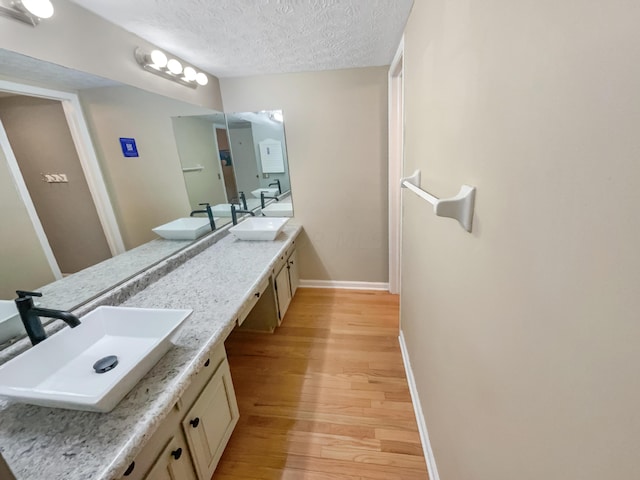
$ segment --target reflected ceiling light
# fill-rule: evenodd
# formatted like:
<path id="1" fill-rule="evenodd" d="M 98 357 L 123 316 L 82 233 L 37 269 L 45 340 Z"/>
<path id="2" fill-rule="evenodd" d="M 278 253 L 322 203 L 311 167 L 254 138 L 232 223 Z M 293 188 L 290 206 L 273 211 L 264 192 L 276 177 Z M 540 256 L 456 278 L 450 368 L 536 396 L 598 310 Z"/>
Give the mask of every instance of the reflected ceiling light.
<path id="1" fill-rule="evenodd" d="M 196 76 L 196 81 L 199 85 L 204 86 L 208 84 L 208 79 L 207 75 L 201 72 L 198 72 Z"/>
<path id="2" fill-rule="evenodd" d="M 274 121 L 282 123 L 283 121 L 283 115 L 282 111 L 278 110 L 272 112 L 271 117 Z"/>
<path id="3" fill-rule="evenodd" d="M 51 17 L 54 12 L 54 8 L 49 0 L 14 0 L 9 7 L 0 5 L 0 15 L 21 21 L 35 27 L 39 23 L 40 19 L 46 19 Z"/>
<path id="4" fill-rule="evenodd" d="M 191 66 L 183 66 L 181 62 L 174 58 L 168 58 L 166 54 L 160 50 L 154 49 L 150 53 L 138 47 L 133 54 L 138 64 L 145 70 L 155 74 L 192 88 L 197 88 L 198 85 L 205 86 L 208 82 L 208 78 L 206 74 L 197 71 Z"/>

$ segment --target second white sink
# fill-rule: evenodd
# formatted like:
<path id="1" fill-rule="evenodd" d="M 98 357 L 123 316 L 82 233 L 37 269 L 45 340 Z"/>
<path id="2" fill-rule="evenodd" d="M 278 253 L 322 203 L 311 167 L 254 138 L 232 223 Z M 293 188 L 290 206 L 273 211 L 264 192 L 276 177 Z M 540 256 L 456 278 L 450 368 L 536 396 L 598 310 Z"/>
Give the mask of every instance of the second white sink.
<path id="1" fill-rule="evenodd" d="M 260 217 L 250 217 L 228 230 L 241 240 L 274 240 L 284 227 L 290 218 Z"/>
<path id="2" fill-rule="evenodd" d="M 0 367 L 0 395 L 25 403 L 43 406 L 103 412 L 109 412 L 160 359 L 172 346 L 171 340 L 180 326 L 193 310 L 145 309 L 101 306 L 81 318 L 81 324 L 75 328 L 65 328 Z M 115 367 L 103 373 L 98 373 L 93 369 L 97 361 L 114 355 L 117 359 Z"/>
<path id="3" fill-rule="evenodd" d="M 155 233 L 166 239 L 173 240 L 194 240 L 211 231 L 211 227 L 208 217 L 188 217 L 184 218 L 180 218 L 152 229 Z"/>

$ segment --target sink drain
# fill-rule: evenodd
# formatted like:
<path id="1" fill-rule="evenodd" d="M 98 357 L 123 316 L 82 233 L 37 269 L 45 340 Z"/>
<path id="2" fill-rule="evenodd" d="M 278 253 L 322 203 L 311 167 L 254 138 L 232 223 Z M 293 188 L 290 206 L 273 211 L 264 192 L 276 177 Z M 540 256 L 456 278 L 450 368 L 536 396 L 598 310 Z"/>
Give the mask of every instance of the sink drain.
<path id="1" fill-rule="evenodd" d="M 116 367 L 118 363 L 118 359 L 116 355 L 111 355 L 102 358 L 94 363 L 93 367 L 96 373 L 104 373 L 109 371 Z"/>

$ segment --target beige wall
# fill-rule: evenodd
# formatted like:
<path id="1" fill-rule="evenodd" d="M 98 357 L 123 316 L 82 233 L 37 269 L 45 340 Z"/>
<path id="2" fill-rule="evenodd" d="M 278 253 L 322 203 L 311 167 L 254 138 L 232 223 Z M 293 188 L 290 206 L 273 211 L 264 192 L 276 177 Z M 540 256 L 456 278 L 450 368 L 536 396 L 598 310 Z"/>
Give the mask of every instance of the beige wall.
<path id="1" fill-rule="evenodd" d="M 16 289 L 33 290 L 54 280 L 55 279 L 48 264 L 24 205 L 19 195 L 7 165 L 6 158 L 0 148 L 0 216 L 1 220 L 0 225 L 0 299 L 11 300 L 16 298 Z"/>
<path id="2" fill-rule="evenodd" d="M 243 192 L 246 197 L 252 197 L 251 191 L 260 187 L 260 181 L 257 176 L 257 172 L 253 133 L 250 126 L 244 127 L 230 128 L 228 133 L 232 159 L 236 182 L 238 192 Z"/>
<path id="3" fill-rule="evenodd" d="M 62 106 L 59 101 L 22 96 L 0 97 L 0 116 L 30 195 L 48 240 L 61 271 L 66 274 L 74 273 L 111 257 L 111 253 L 84 175 Z M 44 183 L 43 174 L 67 174 L 68 183 Z"/>
<path id="4" fill-rule="evenodd" d="M 303 279 L 345 281 L 388 282 L 387 180 L 386 131 L 387 127 L 386 68 L 378 67 L 309 73 L 287 74 L 255 77 L 220 79 L 225 111 L 230 112 L 282 109 L 284 113 L 288 156 L 296 220 L 304 226 L 305 233 L 300 242 L 301 275 Z"/>
<path id="5" fill-rule="evenodd" d="M 202 209 L 198 204 L 206 202 L 212 204 L 226 203 L 226 199 L 216 138 L 213 122 L 197 118 L 181 117 L 172 119 L 179 158 L 182 167 L 195 167 L 200 165 L 205 168 L 201 171 L 183 173 L 191 209 Z"/>
<path id="6" fill-rule="evenodd" d="M 616 0 L 607 3 L 572 0 L 561 2 L 483 2 L 428 0 L 416 2 L 407 27 L 405 42 L 406 128 L 405 173 L 421 167 L 423 185 L 439 196 L 454 195 L 462 182 L 478 186 L 473 234 L 468 234 L 453 220 L 433 217 L 429 206 L 410 192 L 404 192 L 401 320 L 441 479 L 446 480 L 583 480 L 640 478 L 640 434 L 638 366 L 640 362 L 640 295 L 640 218 L 635 207 L 640 201 L 639 178 L 640 65 L 639 10 L 636 2 Z"/>
<path id="7" fill-rule="evenodd" d="M 209 85 L 194 90 L 145 71 L 135 61 L 133 53 L 136 48 L 153 49 L 153 45 L 67 0 L 55 0 L 55 15 L 51 19 L 43 20 L 36 29 L 21 22 L 2 19 L 2 48 L 67 67 L 97 75 L 141 88 L 172 98 L 215 109 L 222 110 L 222 105 L 218 80 L 209 74 Z"/>
<path id="8" fill-rule="evenodd" d="M 125 86 L 82 90 L 80 97 L 123 238 L 126 248 L 130 249 L 157 237 L 150 229 L 177 218 L 188 216 L 191 210 L 181 169 L 171 117 L 183 115 L 201 115 L 211 113 L 211 110 L 198 107 L 130 87 Z M 121 137 L 134 137 L 140 157 L 124 158 L 119 141 Z"/>

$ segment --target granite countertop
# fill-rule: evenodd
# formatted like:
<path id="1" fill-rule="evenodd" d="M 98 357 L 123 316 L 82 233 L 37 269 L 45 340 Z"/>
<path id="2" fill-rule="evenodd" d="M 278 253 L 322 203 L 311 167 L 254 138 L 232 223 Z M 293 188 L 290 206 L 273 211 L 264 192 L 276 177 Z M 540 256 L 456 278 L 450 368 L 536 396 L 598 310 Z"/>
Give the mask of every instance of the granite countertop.
<path id="1" fill-rule="evenodd" d="M 267 277 L 278 258 L 300 232 L 300 226 L 287 226 L 274 242 L 250 242 L 237 240 L 233 235 L 228 235 L 123 302 L 121 306 L 157 308 L 192 308 L 193 313 L 182 327 L 175 345 L 111 412 L 106 414 L 39 407 L 0 401 L 0 451 L 18 480 L 112 480 L 122 473 L 138 453 L 188 386 L 213 346 L 224 341 L 234 327 L 238 314 L 251 299 L 260 281 Z"/>

